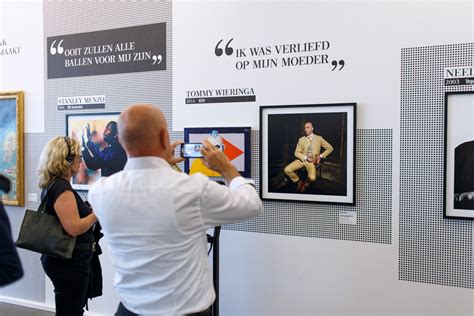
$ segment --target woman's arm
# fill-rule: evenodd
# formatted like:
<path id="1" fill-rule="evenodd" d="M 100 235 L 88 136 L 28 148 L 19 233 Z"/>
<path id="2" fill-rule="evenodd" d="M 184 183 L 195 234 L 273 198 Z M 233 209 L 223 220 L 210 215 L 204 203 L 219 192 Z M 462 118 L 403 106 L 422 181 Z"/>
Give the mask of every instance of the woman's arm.
<path id="1" fill-rule="evenodd" d="M 76 200 L 73 192 L 69 191 L 64 191 L 57 199 L 54 204 L 54 208 L 59 219 L 62 225 L 66 232 L 72 236 L 80 235 L 86 232 L 97 220 L 97 218 L 94 213 L 92 213 L 84 218 L 80 218 Z"/>

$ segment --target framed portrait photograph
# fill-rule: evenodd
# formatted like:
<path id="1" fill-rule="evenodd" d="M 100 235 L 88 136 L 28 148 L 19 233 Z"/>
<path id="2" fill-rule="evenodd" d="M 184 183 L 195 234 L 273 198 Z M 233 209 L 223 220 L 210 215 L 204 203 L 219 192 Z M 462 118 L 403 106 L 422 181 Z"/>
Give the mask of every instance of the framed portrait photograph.
<path id="1" fill-rule="evenodd" d="M 251 149 L 250 145 L 251 127 L 200 127 L 196 128 L 184 128 L 184 143 L 202 143 L 206 138 L 218 148 L 222 150 L 243 177 L 251 178 L 251 162 L 250 153 Z M 185 173 L 192 174 L 199 172 L 209 177 L 222 177 L 222 175 L 209 169 L 205 166 L 200 158 L 186 158 L 184 163 Z"/>
<path id="2" fill-rule="evenodd" d="M 9 92 L 0 92 L 0 173 L 9 179 L 11 184 L 10 192 L 2 194 L 2 201 L 4 205 L 19 206 L 24 206 L 24 160 L 23 141 L 24 119 L 24 95 L 22 91 L 13 91 Z"/>
<path id="3" fill-rule="evenodd" d="M 355 205 L 355 171 L 356 103 L 333 104 L 283 105 L 260 107 L 260 154 L 261 198 L 268 200 L 280 200 L 344 204 Z"/>
<path id="4" fill-rule="evenodd" d="M 444 218 L 474 219 L 474 91 L 470 92 L 447 92 L 445 95 L 445 132 L 444 136 L 445 140 L 444 188 Z"/>
<path id="5" fill-rule="evenodd" d="M 90 186 L 102 176 L 109 176 L 123 169 L 127 160 L 127 156 L 124 149 L 118 141 L 117 124 L 117 120 L 120 113 L 95 113 L 91 114 L 70 114 L 66 115 L 66 135 L 75 139 L 81 144 L 81 153 L 82 157 L 78 173 L 72 178 L 72 185 L 74 189 L 81 190 L 88 190 Z"/>

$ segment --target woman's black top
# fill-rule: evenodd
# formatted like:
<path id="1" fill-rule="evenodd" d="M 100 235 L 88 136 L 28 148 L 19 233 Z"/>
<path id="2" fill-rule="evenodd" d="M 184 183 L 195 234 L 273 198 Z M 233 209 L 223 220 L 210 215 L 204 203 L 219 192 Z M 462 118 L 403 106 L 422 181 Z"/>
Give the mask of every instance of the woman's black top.
<path id="1" fill-rule="evenodd" d="M 93 212 L 90 206 L 84 202 L 77 192 L 73 189 L 69 181 L 65 179 L 55 179 L 53 184 L 48 190 L 44 189 L 41 196 L 46 198 L 45 204 L 45 209 L 47 213 L 53 215 L 57 217 L 56 211 L 54 209 L 54 204 L 59 196 L 66 191 L 72 191 L 75 197 L 80 218 L 84 218 Z M 94 242 L 93 230 L 91 226 L 86 232 L 82 234 L 77 236 L 76 243 L 90 243 Z"/>

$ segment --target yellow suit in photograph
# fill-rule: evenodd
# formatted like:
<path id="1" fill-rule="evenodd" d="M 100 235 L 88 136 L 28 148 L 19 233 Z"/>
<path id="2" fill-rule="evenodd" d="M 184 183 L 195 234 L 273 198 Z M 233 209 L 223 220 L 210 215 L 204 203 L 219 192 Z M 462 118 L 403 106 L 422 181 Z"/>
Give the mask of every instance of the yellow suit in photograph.
<path id="1" fill-rule="evenodd" d="M 315 162 L 318 156 L 325 158 L 330 155 L 333 150 L 333 146 L 322 137 L 318 135 L 313 134 L 309 136 L 304 136 L 300 138 L 296 147 L 295 152 L 295 157 L 298 158 L 284 168 L 284 173 L 290 178 L 293 183 L 299 182 L 299 176 L 294 172 L 304 167 L 306 168 L 308 175 L 308 181 L 313 183 L 316 179 L 316 170 L 315 163 L 309 162 L 307 161 L 307 157 L 313 157 Z M 324 150 L 321 154 L 321 149 L 322 147 Z"/>

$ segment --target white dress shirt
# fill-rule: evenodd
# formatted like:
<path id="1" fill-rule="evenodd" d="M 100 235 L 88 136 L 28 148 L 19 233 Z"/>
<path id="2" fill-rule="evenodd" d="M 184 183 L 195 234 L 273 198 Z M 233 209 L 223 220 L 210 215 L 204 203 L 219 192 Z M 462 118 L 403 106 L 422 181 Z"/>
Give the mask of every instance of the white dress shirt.
<path id="1" fill-rule="evenodd" d="M 189 175 L 177 172 L 163 159 L 156 157 L 128 158 L 125 169 L 107 178 L 102 178 L 90 188 L 88 198 L 100 222 L 109 243 L 112 262 L 116 271 L 114 285 L 123 304 L 128 310 L 141 315 L 180 315 L 202 311 L 211 305 L 215 298 L 210 267 L 207 256 L 207 245 L 206 232 L 210 227 L 236 222 L 259 215 L 262 210 L 262 204 L 251 181 L 238 177 L 232 180 L 228 188 L 215 182 L 200 174 Z"/>

